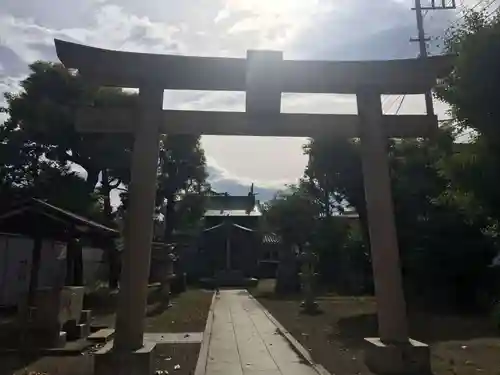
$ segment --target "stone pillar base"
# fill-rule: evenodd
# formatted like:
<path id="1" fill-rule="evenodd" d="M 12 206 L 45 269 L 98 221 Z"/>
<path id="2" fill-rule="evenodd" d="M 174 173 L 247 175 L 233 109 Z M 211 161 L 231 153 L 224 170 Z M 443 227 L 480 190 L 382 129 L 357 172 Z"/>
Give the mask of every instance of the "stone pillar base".
<path id="1" fill-rule="evenodd" d="M 413 375 L 424 375 L 431 374 L 430 357 L 430 350 L 429 346 L 423 343 L 410 339 L 407 344 L 383 344 L 379 338 L 365 338 L 370 346 L 365 352 L 365 362 L 368 368 L 377 375 L 398 375 L 402 374 Z"/>
<path id="2" fill-rule="evenodd" d="M 155 343 L 145 341 L 142 348 L 135 351 L 119 351 L 114 349 L 112 341 L 95 353 L 94 366 L 94 375 L 107 375 L 111 374 L 118 375 L 151 375 L 154 371 L 154 363 Z"/>

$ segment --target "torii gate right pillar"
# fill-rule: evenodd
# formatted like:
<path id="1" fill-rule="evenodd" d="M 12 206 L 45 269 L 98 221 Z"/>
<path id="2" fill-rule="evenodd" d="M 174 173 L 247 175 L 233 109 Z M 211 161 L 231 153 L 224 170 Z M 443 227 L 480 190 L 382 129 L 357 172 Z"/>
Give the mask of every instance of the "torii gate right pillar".
<path id="1" fill-rule="evenodd" d="M 430 373 L 430 351 L 428 346 L 409 338 L 406 308 L 394 215 L 387 151 L 387 135 L 383 132 L 382 122 L 383 118 L 380 93 L 374 88 L 366 87 L 357 93 L 359 121 L 359 133 L 361 140 L 362 165 L 369 230 L 374 283 L 377 302 L 378 326 L 379 338 L 365 338 L 370 345 L 365 354 L 366 365 L 376 374 L 423 374 Z"/>

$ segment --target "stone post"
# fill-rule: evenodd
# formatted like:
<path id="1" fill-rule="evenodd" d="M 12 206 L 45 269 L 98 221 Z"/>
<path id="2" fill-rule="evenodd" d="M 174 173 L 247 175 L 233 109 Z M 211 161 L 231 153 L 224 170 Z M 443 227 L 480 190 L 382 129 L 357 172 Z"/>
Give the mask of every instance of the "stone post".
<path id="1" fill-rule="evenodd" d="M 304 312 L 308 314 L 314 314 L 319 312 L 319 307 L 315 300 L 315 284 L 317 273 L 316 275 L 315 270 L 318 259 L 315 253 L 313 252 L 309 243 L 304 244 L 304 251 L 300 255 L 300 259 L 302 262 L 302 270 L 301 274 L 302 282 L 304 290 L 304 301 L 300 304 Z"/>
<path id="2" fill-rule="evenodd" d="M 430 368 L 430 357 L 429 348 L 425 345 L 409 339 L 406 309 L 394 215 L 387 150 L 387 137 L 382 126 L 383 117 L 380 94 L 375 88 L 363 88 L 357 95 L 363 176 L 368 219 L 374 282 L 377 302 L 379 338 L 366 338 L 371 345 L 366 354 L 367 365 L 376 374 L 396 374 L 400 373 L 417 374 L 426 373 Z"/>
<path id="3" fill-rule="evenodd" d="M 140 118 L 135 137 L 132 159 L 129 207 L 127 215 L 127 223 L 125 247 L 121 277 L 116 326 L 116 334 L 115 345 L 117 349 L 136 350 L 142 347 L 143 341 L 145 310 L 147 299 L 147 289 L 150 265 L 151 247 L 153 231 L 153 220 L 156 191 L 156 182 L 159 148 L 159 130 L 160 120 L 157 114 L 161 111 L 163 102 L 163 88 L 140 88 L 139 101 Z"/>

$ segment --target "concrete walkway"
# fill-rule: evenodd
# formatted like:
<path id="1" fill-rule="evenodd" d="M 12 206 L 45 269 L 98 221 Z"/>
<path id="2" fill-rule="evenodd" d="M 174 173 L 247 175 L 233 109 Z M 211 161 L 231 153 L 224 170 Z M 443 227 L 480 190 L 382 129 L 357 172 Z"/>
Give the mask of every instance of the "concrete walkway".
<path id="1" fill-rule="evenodd" d="M 253 300 L 245 290 L 222 290 L 215 301 L 214 310 L 214 317 L 208 350 L 206 366 L 206 375 L 319 375 L 314 369 L 302 361 L 285 338 L 279 333 L 275 324 L 269 319 L 260 305 Z"/>

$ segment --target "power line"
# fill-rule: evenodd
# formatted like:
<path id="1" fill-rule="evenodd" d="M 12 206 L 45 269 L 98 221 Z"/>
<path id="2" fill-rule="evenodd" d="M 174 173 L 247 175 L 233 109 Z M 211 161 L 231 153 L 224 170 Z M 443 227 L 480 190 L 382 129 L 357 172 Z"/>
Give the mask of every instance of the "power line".
<path id="1" fill-rule="evenodd" d="M 399 95 L 384 109 L 384 113 L 385 112 L 387 113 L 392 107 L 401 97 L 401 95 Z"/>
<path id="2" fill-rule="evenodd" d="M 399 112 L 406 97 L 406 95 L 403 95 L 398 107 L 395 114 L 397 115 Z"/>
<path id="3" fill-rule="evenodd" d="M 449 28 L 457 24 L 466 17 L 467 13 L 464 12 L 464 13 L 459 17 L 449 24 L 447 28 Z M 474 10 L 479 6 L 488 0 L 481 0 L 476 3 L 476 4 L 469 8 L 464 10 L 469 10 L 470 11 Z M 489 0 L 489 3 L 488 3 L 480 10 L 484 10 L 487 9 L 493 4 L 497 1 L 495 0 Z M 461 8 L 466 8 L 462 0 L 461 4 L 462 4 Z"/>
<path id="4" fill-rule="evenodd" d="M 500 5 L 498 6 L 494 9 L 494 10 L 487 14 L 486 18 L 489 19 L 493 14 L 498 13 L 498 12 L 500 9 Z M 492 1 L 494 2 L 493 3 L 489 5 L 491 6 L 496 1 Z"/>
<path id="5" fill-rule="evenodd" d="M 452 0 L 451 5 L 447 5 L 446 1 L 442 1 L 440 6 L 435 4 L 435 0 L 432 1 L 430 6 L 423 7 L 420 0 L 415 0 L 415 5 L 414 9 L 416 13 L 416 18 L 418 33 L 418 38 L 411 38 L 410 41 L 419 43 L 419 58 L 424 59 L 428 58 L 428 54 L 426 42 L 432 40 L 425 36 L 424 23 L 424 18 L 427 13 L 431 10 L 443 10 L 456 9 L 456 4 L 455 0 Z M 431 91 L 430 90 L 424 93 L 425 98 L 426 112 L 429 115 L 434 115 L 434 105 Z M 404 100 L 404 97 L 400 104 L 400 108 Z M 424 10 L 426 13 L 422 14 Z"/>

